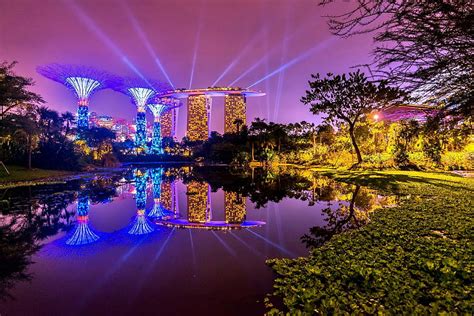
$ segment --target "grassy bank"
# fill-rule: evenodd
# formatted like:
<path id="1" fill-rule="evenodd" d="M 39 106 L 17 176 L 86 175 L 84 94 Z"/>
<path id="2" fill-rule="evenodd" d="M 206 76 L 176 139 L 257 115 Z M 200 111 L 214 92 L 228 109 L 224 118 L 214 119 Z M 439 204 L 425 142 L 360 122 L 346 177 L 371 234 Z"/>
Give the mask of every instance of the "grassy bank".
<path id="1" fill-rule="evenodd" d="M 9 176 L 2 167 L 0 170 L 0 187 L 15 183 L 37 181 L 45 180 L 49 180 L 66 176 L 74 174 L 74 172 L 68 171 L 55 170 L 33 169 L 28 169 L 23 167 L 17 166 L 7 166 L 10 173 Z"/>
<path id="2" fill-rule="evenodd" d="M 474 179 L 441 173 L 393 171 L 369 172 L 342 172 L 327 169 L 318 171 L 337 180 L 371 187 L 386 193 L 407 196 L 396 208 L 383 209 L 374 213 L 370 223 L 361 229 L 341 234 L 320 248 L 313 250 L 308 257 L 293 259 L 275 259 L 268 262 L 277 274 L 273 293 L 266 302 L 270 315 L 288 312 L 292 315 L 305 314 L 309 315 L 318 314 L 442 314 L 446 313 L 469 314 L 473 312 L 474 228 Z M 278 309 L 271 303 L 282 300 L 285 307 Z"/>

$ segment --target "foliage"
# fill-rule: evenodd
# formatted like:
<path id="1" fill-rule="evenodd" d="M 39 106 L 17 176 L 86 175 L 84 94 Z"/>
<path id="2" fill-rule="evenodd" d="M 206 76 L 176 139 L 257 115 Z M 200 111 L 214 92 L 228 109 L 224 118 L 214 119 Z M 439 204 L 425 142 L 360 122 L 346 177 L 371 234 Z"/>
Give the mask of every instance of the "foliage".
<path id="1" fill-rule="evenodd" d="M 58 185 L 22 187 L 2 191 L 2 202 L 0 208 L 6 219 L 0 222 L 0 301 L 12 298 L 10 291 L 19 281 L 29 281 L 32 276 L 28 268 L 32 261 L 32 257 L 41 247 L 43 240 L 69 228 L 73 225 L 74 211 L 67 207 L 77 199 L 79 191 L 87 194 L 92 203 L 106 200 L 116 195 L 115 183 L 118 179 L 106 178 L 99 178 L 85 183 L 81 181 L 72 181 L 65 185 Z"/>
<path id="2" fill-rule="evenodd" d="M 30 105 L 37 105 L 44 102 L 39 95 L 29 91 L 28 89 L 34 84 L 32 79 L 19 76 L 14 73 L 13 69 L 16 64 L 16 62 L 9 63 L 5 61 L 0 64 L 0 118 L 2 118 L 8 113 L 12 111 L 12 110 L 21 106 Z"/>
<path id="3" fill-rule="evenodd" d="M 274 293 L 265 300 L 270 314 L 351 314 L 469 314 L 473 304 L 472 272 L 474 214 L 473 180 L 444 174 L 412 172 L 358 172 L 336 173 L 332 171 L 322 171 L 338 180 L 373 187 L 388 193 L 404 196 L 397 207 L 380 210 L 372 215 L 370 223 L 362 228 L 335 236 L 320 248 L 315 248 L 308 257 L 293 259 L 274 259 L 267 261 L 278 275 L 274 287 Z M 274 307 L 277 300 L 282 299 L 284 309 Z"/>
<path id="4" fill-rule="evenodd" d="M 418 122 L 413 120 L 408 121 L 403 121 L 400 123 L 396 132 L 395 146 L 394 149 L 394 160 L 397 165 L 401 167 L 409 166 L 410 163 L 408 153 L 410 148 L 409 147 L 413 139 L 419 135 L 420 129 Z"/>
<path id="5" fill-rule="evenodd" d="M 343 122 L 347 124 L 349 128 L 348 130 L 352 144 L 357 156 L 357 164 L 363 163 L 362 156 L 355 135 L 355 129 L 357 124 L 370 113 L 375 110 L 394 103 L 399 102 L 403 99 L 404 95 L 400 90 L 388 86 L 386 81 L 382 81 L 377 83 L 368 81 L 364 73 L 358 71 L 350 73 L 347 78 L 345 74 L 339 75 L 334 75 L 329 73 L 326 78 L 321 79 L 320 74 L 312 75 L 313 81 L 308 82 L 311 90 L 306 91 L 306 95 L 300 100 L 305 104 L 310 104 L 312 114 L 318 114 L 322 113 L 327 115 L 325 120 L 332 123 Z"/>
<path id="6" fill-rule="evenodd" d="M 344 37 L 357 34 L 375 32 L 374 39 L 376 43 L 374 64 L 379 69 L 379 74 L 395 83 L 402 85 L 417 95 L 426 98 L 435 98 L 445 101 L 450 114 L 463 114 L 465 118 L 473 115 L 474 93 L 474 58 L 472 52 L 474 41 L 473 31 L 474 25 L 474 6 L 471 0 L 463 0 L 454 2 L 445 0 L 425 1 L 386 1 L 358 0 L 357 5 L 346 12 L 337 16 L 330 17 L 329 25 L 334 33 Z M 323 5 L 334 1 L 322 0 Z"/>

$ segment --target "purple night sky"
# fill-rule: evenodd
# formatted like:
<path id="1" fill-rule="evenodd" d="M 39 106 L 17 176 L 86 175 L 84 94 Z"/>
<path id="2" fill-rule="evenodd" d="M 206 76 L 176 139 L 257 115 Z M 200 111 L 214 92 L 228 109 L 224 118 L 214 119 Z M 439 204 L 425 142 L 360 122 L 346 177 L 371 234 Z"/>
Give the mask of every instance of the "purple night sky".
<path id="1" fill-rule="evenodd" d="M 324 15 L 342 13 L 352 5 L 350 1 L 339 1 L 328 7 L 320 7 L 317 0 L 238 0 L 74 0 L 0 0 L 0 60 L 17 61 L 16 73 L 34 78 L 36 85 L 33 90 L 43 96 L 48 107 L 61 111 L 76 111 L 76 102 L 72 93 L 59 84 L 42 77 L 35 72 L 36 66 L 53 62 L 92 65 L 123 76 L 136 76 L 137 71 L 148 77 L 167 81 L 157 62 L 157 57 L 176 88 L 201 87 L 229 85 L 247 87 L 256 83 L 252 88 L 266 92 L 268 96 L 248 99 L 248 121 L 258 117 L 285 123 L 305 120 L 317 123 L 317 119 L 299 100 L 304 93 L 311 73 L 348 72 L 352 66 L 369 62 L 372 43 L 371 35 L 343 39 L 330 35 Z M 126 96 L 106 89 L 93 95 L 89 110 L 130 120 L 135 117 L 135 109 Z M 223 99 L 215 98 L 213 102 L 211 130 L 223 131 Z M 178 137 L 184 136 L 186 117 L 183 106 L 178 118 Z"/>

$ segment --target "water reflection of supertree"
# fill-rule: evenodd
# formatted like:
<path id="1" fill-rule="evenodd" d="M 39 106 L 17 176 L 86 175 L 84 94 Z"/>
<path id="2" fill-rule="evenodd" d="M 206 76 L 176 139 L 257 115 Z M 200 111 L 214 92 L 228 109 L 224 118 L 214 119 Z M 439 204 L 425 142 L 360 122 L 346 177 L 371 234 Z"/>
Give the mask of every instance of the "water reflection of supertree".
<path id="1" fill-rule="evenodd" d="M 169 218 L 173 216 L 173 212 L 170 210 L 165 208 L 162 202 L 162 196 L 161 198 L 162 192 L 161 187 L 162 183 L 163 169 L 161 168 L 151 169 L 150 172 L 152 181 L 153 191 L 153 199 L 154 203 L 152 209 L 148 215 L 150 218 L 157 219 L 165 219 Z"/>
<path id="2" fill-rule="evenodd" d="M 77 204 L 77 210 L 76 225 L 74 231 L 72 235 L 66 242 L 66 244 L 75 246 L 79 245 L 83 245 L 92 243 L 98 240 L 99 236 L 92 231 L 89 226 L 89 213 L 90 205 L 89 198 L 84 192 L 80 192 L 78 197 Z"/>
<path id="3" fill-rule="evenodd" d="M 236 192 L 232 192 L 228 191 L 230 192 L 225 192 L 224 196 L 224 200 L 225 218 L 226 223 L 235 224 L 240 224 L 244 222 L 246 218 L 246 199 L 247 198 Z"/>
<path id="4" fill-rule="evenodd" d="M 149 233 L 153 231 L 153 228 L 150 223 L 145 213 L 146 201 L 147 197 L 146 193 L 147 181 L 147 172 L 137 169 L 134 174 L 136 194 L 135 195 L 137 211 L 133 224 L 131 228 L 128 233 L 134 235 L 140 235 Z"/>

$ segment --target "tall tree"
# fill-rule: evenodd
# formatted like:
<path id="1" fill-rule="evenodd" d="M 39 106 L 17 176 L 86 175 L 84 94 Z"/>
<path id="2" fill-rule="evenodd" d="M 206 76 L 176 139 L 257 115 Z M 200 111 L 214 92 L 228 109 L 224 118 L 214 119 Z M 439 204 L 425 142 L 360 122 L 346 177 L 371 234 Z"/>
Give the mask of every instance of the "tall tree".
<path id="1" fill-rule="evenodd" d="M 39 104 L 44 102 L 41 96 L 28 90 L 34 83 L 32 79 L 16 75 L 13 71 L 16 62 L 2 62 L 0 65 L 0 119 L 3 119 L 4 115 L 16 107 L 26 104 Z"/>
<path id="2" fill-rule="evenodd" d="M 445 102 L 450 113 L 472 116 L 474 112 L 474 2 L 470 0 L 433 0 L 427 1 L 357 0 L 356 5 L 343 14 L 329 17 L 329 25 L 334 34 L 345 37 L 363 33 L 375 32 L 374 66 L 378 67 L 378 74 L 411 91 L 422 99 L 431 98 Z M 335 0 L 321 0 L 323 6 Z"/>
<path id="3" fill-rule="evenodd" d="M 400 90 L 396 88 L 389 87 L 386 81 L 374 82 L 369 81 L 362 71 L 358 71 L 349 73 L 348 78 L 345 74 L 339 75 L 334 75 L 329 73 L 326 78 L 321 78 L 320 74 L 312 75 L 313 81 L 309 81 L 310 90 L 306 90 L 306 95 L 300 100 L 305 104 L 310 104 L 312 114 L 326 114 L 325 122 L 330 123 L 343 122 L 348 124 L 349 128 L 349 133 L 354 150 L 357 156 L 357 163 L 351 167 L 354 167 L 363 161 L 361 153 L 354 133 L 356 125 L 362 118 L 371 112 L 388 105 L 397 103 L 404 99 L 405 94 Z"/>
<path id="4" fill-rule="evenodd" d="M 65 112 L 61 114 L 61 118 L 64 124 L 65 124 L 64 128 L 65 128 L 64 132 L 65 136 L 68 136 L 70 133 L 72 126 L 75 122 L 75 115 L 72 113 L 68 111 Z"/>

